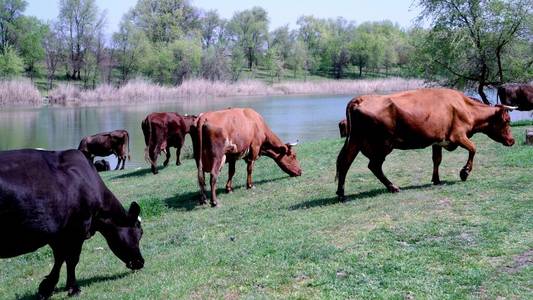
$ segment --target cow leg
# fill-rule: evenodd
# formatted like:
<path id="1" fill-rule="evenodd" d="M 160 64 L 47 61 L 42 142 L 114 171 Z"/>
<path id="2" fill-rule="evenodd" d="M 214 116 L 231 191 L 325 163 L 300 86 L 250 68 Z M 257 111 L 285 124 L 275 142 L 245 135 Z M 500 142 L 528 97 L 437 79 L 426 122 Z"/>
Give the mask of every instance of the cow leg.
<path id="1" fill-rule="evenodd" d="M 125 154 L 122 158 L 122 164 L 121 169 L 122 171 L 125 167 L 125 162 L 127 157 L 126 156 Z"/>
<path id="2" fill-rule="evenodd" d="M 65 256 L 61 248 L 56 245 L 51 245 L 53 251 L 54 259 L 54 263 L 53 267 L 51 271 L 40 284 L 39 286 L 38 299 L 47 299 L 51 296 L 58 281 L 61 268 L 65 260 Z"/>
<path id="3" fill-rule="evenodd" d="M 345 143 L 338 156 L 336 165 L 337 169 L 337 174 L 338 186 L 336 194 L 338 195 L 338 199 L 342 202 L 347 201 L 344 192 L 344 187 L 345 183 L 346 175 L 351 165 L 358 154 L 359 150 L 356 144 L 350 141 Z"/>
<path id="4" fill-rule="evenodd" d="M 433 145 L 432 148 L 433 171 L 432 181 L 434 185 L 438 185 L 442 183 L 441 182 L 439 176 L 439 167 L 442 160 L 442 147 L 437 145 Z"/>
<path id="5" fill-rule="evenodd" d="M 180 137 L 176 138 L 178 139 L 176 145 L 176 164 L 177 166 L 181 165 L 180 157 L 182 146 L 183 148 L 184 141 L 184 137 L 181 137 L 181 134 Z"/>
<path id="6" fill-rule="evenodd" d="M 384 161 L 384 157 L 374 157 L 370 159 L 368 166 L 368 167 L 377 178 L 387 187 L 388 191 L 393 193 L 401 191 L 400 190 L 396 185 L 395 185 L 387 179 L 387 178 L 384 174 L 382 169 L 382 165 Z"/>
<path id="7" fill-rule="evenodd" d="M 470 172 L 472 171 L 473 165 L 473 160 L 476 152 L 476 148 L 473 142 L 471 141 L 466 137 L 464 137 L 464 138 L 460 140 L 458 144 L 462 147 L 469 151 L 469 156 L 467 162 L 460 172 L 460 177 L 462 181 L 466 181 Z"/>
<path id="8" fill-rule="evenodd" d="M 214 207 L 218 207 L 220 206 L 217 199 L 216 194 L 216 186 L 218 175 L 218 174 L 211 173 L 210 178 L 211 196 L 211 206 Z"/>
<path id="9" fill-rule="evenodd" d="M 163 165 L 165 168 L 168 164 L 171 156 L 170 151 L 170 147 L 166 147 L 166 158 L 164 162 L 163 161 Z"/>
<path id="10" fill-rule="evenodd" d="M 66 258 L 67 274 L 66 287 L 68 291 L 68 296 L 72 296 L 76 295 L 80 293 L 80 289 L 77 283 L 75 272 L 75 269 L 79 261 L 83 240 L 77 241 L 72 244 L 74 244 L 67 254 Z"/>
<path id="11" fill-rule="evenodd" d="M 121 162 L 121 157 L 117 155 L 117 159 L 118 161 L 115 169 L 113 170 L 118 170 L 120 166 Z"/>
<path id="12" fill-rule="evenodd" d="M 159 146 L 158 144 L 152 145 L 154 144 L 150 145 L 148 150 L 148 154 L 150 161 L 151 166 L 151 170 L 154 175 L 158 173 L 157 166 L 156 168 L 157 158 L 158 154 L 156 150 Z"/>
<path id="13" fill-rule="evenodd" d="M 202 171 L 204 170 L 198 169 L 198 182 L 200 189 L 200 195 L 199 204 L 202 205 L 203 205 L 207 203 L 207 199 L 205 191 L 205 172 Z"/>
<path id="14" fill-rule="evenodd" d="M 251 189 L 256 187 L 253 185 L 252 176 L 253 169 L 255 161 L 256 160 L 247 160 L 247 189 Z"/>
<path id="15" fill-rule="evenodd" d="M 228 180 L 226 186 L 226 191 L 227 193 L 231 193 L 233 192 L 232 183 L 232 179 L 235 173 L 235 168 L 236 160 L 232 159 L 228 160 L 229 167 L 228 174 Z"/>

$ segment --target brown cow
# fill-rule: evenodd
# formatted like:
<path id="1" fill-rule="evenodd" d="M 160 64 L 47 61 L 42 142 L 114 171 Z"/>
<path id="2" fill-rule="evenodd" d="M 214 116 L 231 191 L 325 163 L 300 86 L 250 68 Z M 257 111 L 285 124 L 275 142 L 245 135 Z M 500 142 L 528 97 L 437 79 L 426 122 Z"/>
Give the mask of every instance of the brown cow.
<path id="1" fill-rule="evenodd" d="M 121 169 L 124 169 L 126 157 L 130 160 L 129 145 L 129 133 L 125 130 L 115 130 L 110 132 L 106 132 L 84 137 L 80 142 L 78 150 L 82 151 L 87 158 L 92 162 L 93 162 L 95 156 L 107 156 L 113 154 L 117 156 L 118 162 L 115 170 L 117 170 L 122 162 L 122 165 Z"/>
<path id="2" fill-rule="evenodd" d="M 481 132 L 487 135 L 492 139 L 507 146 L 511 146 L 515 143 L 509 126 L 510 118 L 506 107 L 502 106 L 493 107 L 474 101 L 457 91 L 449 89 L 423 89 L 381 96 L 375 95 L 361 96 L 353 99 L 347 104 L 346 112 L 348 123 L 348 136 L 337 158 L 338 196 L 341 201 L 345 201 L 344 188 L 346 173 L 360 150 L 370 161 L 368 167 L 373 173 L 387 188 L 391 192 L 398 192 L 399 188 L 387 179 L 383 173 L 382 166 L 386 156 L 394 149 L 416 149 L 423 148 L 433 145 L 433 161 L 434 165 L 432 181 L 435 185 L 440 183 L 438 168 L 442 158 L 442 147 L 451 152 L 459 146 L 469 151 L 468 161 L 461 171 L 460 176 L 463 181 L 467 178 L 472 169 L 476 148 L 470 138 L 474 133 Z"/>
<path id="3" fill-rule="evenodd" d="M 176 147 L 176 165 L 180 166 L 180 152 L 185 140 L 185 136 L 190 132 L 192 126 L 196 121 L 197 116 L 182 116 L 173 112 L 159 112 L 149 114 L 144 120 L 141 125 L 145 141 L 145 158 L 151 166 L 151 170 L 153 174 L 158 174 L 156 164 L 158 155 L 163 151 L 166 153 L 166 159 L 163 164 L 166 168 L 170 158 L 170 147 Z"/>
<path id="4" fill-rule="evenodd" d="M 345 118 L 338 123 L 340 135 L 342 137 L 340 138 L 348 136 L 347 135 L 347 121 Z"/>
<path id="5" fill-rule="evenodd" d="M 198 169 L 198 180 L 201 194 L 200 203 L 204 204 L 208 201 L 205 192 L 205 172 L 210 173 L 211 199 L 211 206 L 218 206 L 216 195 L 216 182 L 224 162 L 229 162 L 228 180 L 225 188 L 228 193 L 232 192 L 232 178 L 235 172 L 235 161 L 243 157 L 247 164 L 247 189 L 253 188 L 252 175 L 254 164 L 260 155 L 264 155 L 273 159 L 283 171 L 292 176 L 300 176 L 302 172 L 292 144 L 284 144 L 277 135 L 273 133 L 264 120 L 257 112 L 251 109 L 232 108 L 218 111 L 204 113 L 199 116 L 193 140 L 195 157 Z"/>
<path id="6" fill-rule="evenodd" d="M 528 84 L 507 84 L 497 88 L 497 93 L 500 100 L 502 104 L 512 106 L 517 106 L 517 110 L 526 111 L 533 110 L 533 86 Z"/>

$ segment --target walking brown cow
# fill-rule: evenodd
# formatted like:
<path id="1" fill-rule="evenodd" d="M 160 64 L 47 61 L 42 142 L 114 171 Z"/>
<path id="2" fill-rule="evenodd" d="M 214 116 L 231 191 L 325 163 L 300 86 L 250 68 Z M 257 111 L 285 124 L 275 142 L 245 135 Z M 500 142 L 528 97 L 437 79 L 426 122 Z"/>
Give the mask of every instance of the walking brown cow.
<path id="1" fill-rule="evenodd" d="M 473 134 L 481 132 L 487 135 L 492 139 L 507 146 L 511 146 L 515 143 L 510 128 L 510 117 L 505 106 L 490 106 L 474 101 L 457 91 L 449 89 L 422 89 L 383 96 L 375 95 L 363 96 L 352 99 L 348 104 L 346 110 L 348 125 L 348 136 L 337 158 L 338 196 L 341 201 L 345 201 L 344 188 L 346 174 L 352 162 L 360 151 L 370 159 L 368 167 L 373 173 L 387 188 L 391 192 L 398 192 L 399 188 L 387 179 L 382 170 L 382 165 L 387 155 L 394 149 L 416 149 L 423 148 L 433 145 L 433 157 L 434 167 L 432 180 L 435 185 L 440 183 L 438 170 L 442 157 L 442 148 L 452 151 L 459 146 L 469 151 L 468 161 L 461 171 L 460 176 L 462 180 L 466 180 L 473 167 L 473 159 L 477 148 L 470 139 Z"/>
<path id="2" fill-rule="evenodd" d="M 162 165 L 167 166 L 171 156 L 170 151 L 170 147 L 176 147 L 176 165 L 180 165 L 180 154 L 185 138 L 186 134 L 190 133 L 191 128 L 196 121 L 197 117 L 188 115 L 182 116 L 173 112 L 156 112 L 149 115 L 144 119 L 141 125 L 145 141 L 145 159 L 150 163 L 152 174 L 158 174 L 156 166 L 157 158 L 163 150 L 166 154 L 166 159 Z"/>
<path id="3" fill-rule="evenodd" d="M 264 155 L 273 159 L 283 171 L 292 176 L 300 176 L 302 172 L 292 144 L 284 144 L 277 135 L 273 133 L 264 120 L 257 112 L 251 109 L 232 108 L 224 110 L 204 113 L 199 116 L 193 140 L 195 157 L 198 169 L 198 180 L 201 194 L 200 203 L 204 204 L 208 201 L 205 192 L 205 172 L 210 173 L 211 199 L 211 206 L 218 206 L 216 195 L 216 182 L 222 167 L 226 161 L 229 165 L 228 180 L 226 186 L 226 192 L 233 192 L 232 179 L 235 172 L 235 161 L 243 157 L 247 164 L 247 189 L 253 188 L 252 175 L 254 164 L 260 155 Z"/>
<path id="4" fill-rule="evenodd" d="M 93 162 L 95 156 L 107 156 L 113 154 L 117 156 L 118 160 L 115 170 L 117 170 L 122 162 L 121 169 L 124 169 L 126 158 L 130 159 L 129 148 L 129 133 L 125 130 L 115 130 L 110 132 L 106 132 L 84 137 L 80 142 L 78 149 L 92 162 Z"/>

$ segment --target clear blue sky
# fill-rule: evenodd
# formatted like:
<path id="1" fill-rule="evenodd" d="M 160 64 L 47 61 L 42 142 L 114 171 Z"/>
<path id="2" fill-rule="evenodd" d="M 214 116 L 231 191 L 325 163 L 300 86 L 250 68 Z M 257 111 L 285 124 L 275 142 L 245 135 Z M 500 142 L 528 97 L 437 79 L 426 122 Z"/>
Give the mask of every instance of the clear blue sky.
<path id="1" fill-rule="evenodd" d="M 413 3 L 413 0 L 287 0 L 191 0 L 193 5 L 205 10 L 216 9 L 222 17 L 229 19 L 236 12 L 256 6 L 260 6 L 267 10 L 270 18 L 270 30 L 289 23 L 290 28 L 295 28 L 297 18 L 302 15 L 312 15 L 322 18 L 335 18 L 339 16 L 351 21 L 359 23 L 366 21 L 378 21 L 387 19 L 397 23 L 404 27 L 408 27 L 420 11 Z M 134 6 L 137 0 L 96 0 L 98 7 L 107 12 L 108 27 L 107 32 L 111 33 L 117 30 L 121 18 L 124 13 Z M 35 16 L 44 20 L 52 20 L 57 18 L 58 12 L 58 0 L 28 0 L 26 14 Z"/>

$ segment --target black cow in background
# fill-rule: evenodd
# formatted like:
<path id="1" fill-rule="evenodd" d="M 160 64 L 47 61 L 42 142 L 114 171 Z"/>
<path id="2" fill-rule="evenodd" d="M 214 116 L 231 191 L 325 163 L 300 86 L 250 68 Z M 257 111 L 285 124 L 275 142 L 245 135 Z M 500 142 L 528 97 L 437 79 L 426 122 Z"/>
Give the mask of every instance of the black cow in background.
<path id="1" fill-rule="evenodd" d="M 103 235 L 114 254 L 132 270 L 141 269 L 145 263 L 139 248 L 142 231 L 139 216 L 141 207 L 134 201 L 127 212 L 122 205 L 103 182 L 93 166 L 80 151 L 72 150 L 54 152 L 29 149 L 0 152 L 0 258 L 8 258 L 35 251 L 48 244 L 52 248 L 55 262 L 50 273 L 39 285 L 39 298 L 48 298 L 52 293 L 58 281 L 61 267 L 66 261 L 67 271 L 66 287 L 70 296 L 80 292 L 75 275 L 75 271 L 84 241 L 90 238 L 98 231 Z"/>
<path id="2" fill-rule="evenodd" d="M 508 84 L 497 87 L 497 91 L 498 97 L 503 105 L 516 106 L 518 110 L 525 111 L 533 110 L 533 86 L 528 84 Z"/>

